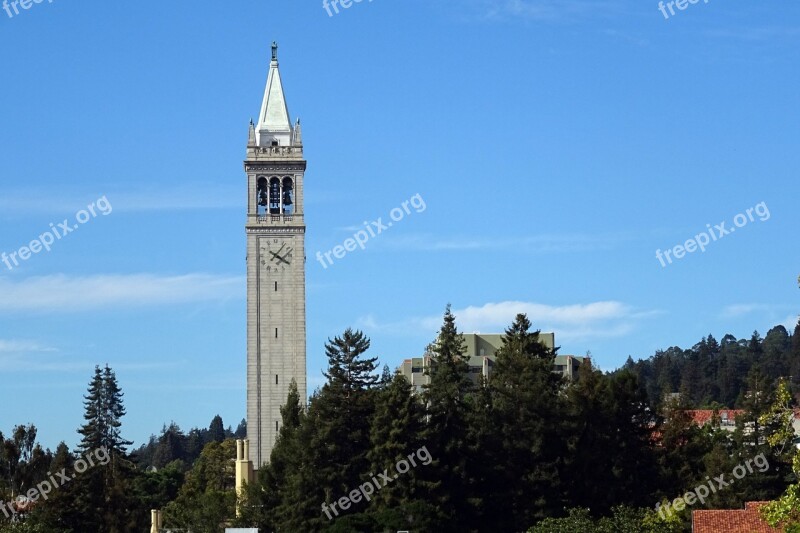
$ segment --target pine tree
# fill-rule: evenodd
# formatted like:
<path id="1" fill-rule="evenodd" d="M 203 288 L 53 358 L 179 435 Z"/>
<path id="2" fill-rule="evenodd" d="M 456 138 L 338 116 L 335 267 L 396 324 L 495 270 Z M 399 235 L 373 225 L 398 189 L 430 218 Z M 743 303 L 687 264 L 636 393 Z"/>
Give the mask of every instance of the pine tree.
<path id="1" fill-rule="evenodd" d="M 209 429 L 209 442 L 221 442 L 225 440 L 225 431 L 222 418 L 217 414 L 212 420 Z"/>
<path id="2" fill-rule="evenodd" d="M 465 358 L 466 346 L 463 336 L 457 331 L 454 317 L 448 304 L 438 337 L 432 346 L 431 363 L 429 370 L 430 382 L 424 387 L 423 400 L 426 405 L 427 424 L 423 434 L 433 460 L 431 467 L 424 472 L 431 503 L 438 508 L 449 525 L 450 530 L 469 530 L 476 513 L 475 505 L 468 499 L 474 484 L 469 474 L 471 449 L 469 422 L 473 405 L 469 397 L 475 389 L 469 377 L 469 365 Z"/>
<path id="3" fill-rule="evenodd" d="M 382 389 L 378 397 L 375 415 L 372 422 L 371 437 L 372 447 L 368 455 L 371 462 L 370 472 L 379 473 L 388 468 L 391 472 L 399 461 L 408 461 L 408 456 L 416 453 L 423 448 L 427 450 L 422 440 L 423 416 L 423 407 L 407 379 L 397 372 L 386 388 Z M 429 467 L 416 458 L 416 465 L 374 495 L 370 509 L 379 527 L 389 530 L 429 530 L 435 521 L 436 511 L 426 500 L 426 495 L 422 482 L 423 470 Z"/>
<path id="4" fill-rule="evenodd" d="M 658 485 L 657 459 L 652 451 L 651 442 L 656 421 L 634 375 L 626 370 L 608 377 L 586 365 L 582 365 L 576 382 L 568 388 L 570 426 L 567 453 L 569 462 L 565 478 L 569 481 L 568 500 L 571 505 L 591 508 L 594 513 L 608 512 L 614 505 L 624 504 L 638 506 L 652 505 L 647 499 Z"/>
<path id="5" fill-rule="evenodd" d="M 234 433 L 234 437 L 237 439 L 245 439 L 247 435 L 247 424 L 246 419 L 242 419 L 238 425 Z"/>
<path id="6" fill-rule="evenodd" d="M 393 375 L 388 365 L 384 365 L 382 373 L 379 384 L 379 388 L 383 389 L 387 387 L 391 384 L 393 379 Z"/>
<path id="7" fill-rule="evenodd" d="M 82 453 L 89 453 L 101 448 L 105 448 L 117 455 L 124 456 L 127 452 L 127 448 L 132 442 L 121 438 L 121 419 L 126 413 L 123 403 L 123 394 L 119 386 L 114 371 L 107 365 L 102 370 L 97 365 L 84 402 L 85 410 L 84 418 L 87 422 L 78 430 L 82 438 L 78 449 Z"/>
<path id="8" fill-rule="evenodd" d="M 70 527 L 80 531 L 125 531 L 145 521 L 147 510 L 138 508 L 130 485 L 136 474 L 134 467 L 127 457 L 127 447 L 132 443 L 121 437 L 121 419 L 125 414 L 122 392 L 110 367 L 106 365 L 102 370 L 97 366 L 85 398 L 85 424 L 78 430 L 82 437 L 78 451 L 84 456 L 95 455 L 102 449 L 111 459 L 106 465 L 97 464 L 76 477 L 69 487 L 75 510 Z"/>
<path id="9" fill-rule="evenodd" d="M 299 428 L 298 437 L 305 450 L 303 473 L 289 478 L 298 511 L 293 512 L 293 520 L 286 530 L 311 531 L 324 527 L 330 520 L 320 512 L 321 503 L 329 505 L 358 486 L 362 476 L 368 475 L 370 465 L 367 455 L 370 448 L 370 423 L 375 407 L 375 397 L 380 377 L 375 373 L 378 359 L 365 356 L 371 341 L 361 332 L 348 329 L 340 336 L 328 341 L 325 347 L 329 362 L 325 375 L 329 380 L 310 401 L 305 422 Z M 366 506 L 362 502 L 345 511 L 344 516 L 357 514 Z"/>
<path id="10" fill-rule="evenodd" d="M 563 452 L 556 444 L 559 440 L 558 429 L 564 413 L 560 392 L 561 378 L 552 371 L 555 353 L 539 341 L 540 331 L 531 331 L 531 322 L 521 313 L 506 332 L 490 381 L 493 403 L 493 416 L 502 439 L 500 455 L 493 460 L 501 461 L 504 478 L 493 490 L 502 495 L 498 504 L 504 507 L 496 511 L 501 531 L 523 531 L 537 520 L 558 512 L 562 505 L 559 472 Z"/>
<path id="11" fill-rule="evenodd" d="M 242 505 L 242 525 L 255 525 L 264 530 L 291 530 L 292 523 L 301 523 L 305 513 L 298 509 L 297 494 L 291 489 L 299 485 L 298 480 L 307 461 L 307 451 L 299 440 L 299 432 L 305 416 L 296 382 L 292 379 L 286 403 L 281 408 L 282 422 L 276 442 L 271 454 L 269 463 L 260 469 L 257 481 L 248 488 L 247 499 Z"/>
<path id="12" fill-rule="evenodd" d="M 105 421 L 105 427 L 107 428 L 108 434 L 104 444 L 107 449 L 116 453 L 121 456 L 127 455 L 127 446 L 131 446 L 132 442 L 122 438 L 121 433 L 121 419 L 126 413 L 123 402 L 123 394 L 121 389 L 118 384 L 115 374 L 107 364 L 103 370 L 103 402 Z"/>
<path id="13" fill-rule="evenodd" d="M 176 423 L 172 422 L 169 426 L 162 429 L 162 433 L 157 442 L 152 459 L 152 465 L 159 469 L 164 467 L 175 460 L 186 460 L 186 437 Z"/>
<path id="14" fill-rule="evenodd" d="M 800 385 L 800 318 L 797 323 L 792 336 L 791 343 L 790 370 L 793 385 Z"/>
<path id="15" fill-rule="evenodd" d="M 99 449 L 106 443 L 106 438 L 108 431 L 106 425 L 107 418 L 104 414 L 104 392 L 103 373 L 99 366 L 96 366 L 94 375 L 90 383 L 87 395 L 83 397 L 85 410 L 84 418 L 86 422 L 78 431 L 82 438 L 81 442 L 79 446 L 79 451 L 83 453 Z"/>

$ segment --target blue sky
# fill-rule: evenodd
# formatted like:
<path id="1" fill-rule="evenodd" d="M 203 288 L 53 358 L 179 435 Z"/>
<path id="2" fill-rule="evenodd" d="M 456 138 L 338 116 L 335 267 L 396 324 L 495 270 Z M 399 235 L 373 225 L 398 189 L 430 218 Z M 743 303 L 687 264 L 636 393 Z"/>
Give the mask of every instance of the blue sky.
<path id="1" fill-rule="evenodd" d="M 331 18 L 319 2 L 207 1 L 149 3 L 53 0 L 10 17 L 0 10 L 0 97 L 0 251 L 10 254 L 99 199 L 106 198 L 112 212 L 98 215 L 11 270 L 0 262 L 0 406 L 0 430 L 8 433 L 15 424 L 35 423 L 45 446 L 77 442 L 84 394 L 95 364 L 111 364 L 126 395 L 125 435 L 139 444 L 173 419 L 184 428 L 207 425 L 217 412 L 233 427 L 245 416 L 245 176 L 242 168 L 249 120 L 259 112 L 273 39 L 278 41 L 282 76 L 291 115 L 302 119 L 307 160 L 306 188 L 309 384 L 322 384 L 323 342 L 353 325 L 372 337 L 372 353 L 393 367 L 422 351 L 434 337 L 446 304 L 451 302 L 464 332 L 501 332 L 518 311 L 528 312 L 536 327 L 555 332 L 562 354 L 592 354 L 597 365 L 607 370 L 673 345 L 689 347 L 706 334 L 745 336 L 797 320 L 800 253 L 798 246 L 798 55 L 800 4 L 788 1 L 712 0 L 691 5 L 665 20 L 656 2 L 496 0 L 376 0 L 353 5 Z M 384 218 L 417 193 L 426 205 L 326 270 L 313 258 L 351 236 L 363 222 Z M 735 217 L 760 204 L 765 207 L 738 230 L 662 268 L 655 251 L 671 249 L 724 220 L 730 229 Z"/>

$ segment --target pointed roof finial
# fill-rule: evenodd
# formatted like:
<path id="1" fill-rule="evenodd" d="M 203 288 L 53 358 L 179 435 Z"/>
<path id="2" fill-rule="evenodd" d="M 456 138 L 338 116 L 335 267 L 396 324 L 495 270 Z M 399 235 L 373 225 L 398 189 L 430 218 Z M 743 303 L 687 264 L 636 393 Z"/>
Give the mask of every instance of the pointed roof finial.
<path id="1" fill-rule="evenodd" d="M 276 41 L 273 41 L 272 46 L 272 61 L 277 61 L 277 55 L 278 45 Z"/>

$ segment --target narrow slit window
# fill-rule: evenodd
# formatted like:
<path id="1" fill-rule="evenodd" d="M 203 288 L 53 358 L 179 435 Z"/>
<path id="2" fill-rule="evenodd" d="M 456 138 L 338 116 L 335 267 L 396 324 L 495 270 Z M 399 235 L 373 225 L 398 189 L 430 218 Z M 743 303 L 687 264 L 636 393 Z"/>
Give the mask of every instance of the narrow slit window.
<path id="1" fill-rule="evenodd" d="M 275 328 L 275 337 L 277 340 L 278 336 L 278 328 Z"/>
<path id="2" fill-rule="evenodd" d="M 278 385 L 279 383 L 279 375 L 276 374 L 275 377 L 275 384 Z"/>
<path id="3" fill-rule="evenodd" d="M 277 421 L 275 421 L 275 430 L 276 432 L 279 431 L 279 427 L 278 426 L 279 422 Z"/>

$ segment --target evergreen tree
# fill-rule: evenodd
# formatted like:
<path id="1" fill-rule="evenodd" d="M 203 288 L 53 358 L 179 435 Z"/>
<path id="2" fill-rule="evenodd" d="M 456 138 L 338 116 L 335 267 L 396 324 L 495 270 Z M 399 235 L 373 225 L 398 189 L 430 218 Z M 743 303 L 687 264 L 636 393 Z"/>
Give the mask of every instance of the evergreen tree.
<path id="1" fill-rule="evenodd" d="M 569 465 L 566 478 L 571 481 L 567 499 L 571 505 L 591 508 L 593 513 L 606 513 L 615 505 L 647 506 L 659 484 L 657 460 L 651 445 L 656 420 L 633 374 L 624 371 L 611 376 L 605 376 L 586 365 L 581 365 L 577 382 L 568 388 L 570 432 L 568 451 Z"/>
<path id="2" fill-rule="evenodd" d="M 122 438 L 121 433 L 121 419 L 126 413 L 123 402 L 123 394 L 121 389 L 118 384 L 115 374 L 107 364 L 103 370 L 103 415 L 105 418 L 105 426 L 108 432 L 106 440 L 103 444 L 107 449 L 121 456 L 127 455 L 127 446 L 131 446 L 132 442 Z"/>
<path id="3" fill-rule="evenodd" d="M 792 383 L 795 387 L 800 386 L 800 320 L 799 318 L 794 330 L 791 341 L 790 375 L 792 379 Z"/>
<path id="4" fill-rule="evenodd" d="M 105 415 L 105 407 L 103 373 L 99 366 L 96 365 L 94 375 L 89 385 L 88 392 L 84 399 L 84 405 L 85 411 L 84 418 L 86 422 L 78 431 L 82 438 L 79 447 L 79 452 L 89 452 L 100 448 L 106 444 L 108 431 L 106 426 L 107 418 Z"/>
<path id="5" fill-rule="evenodd" d="M 552 371 L 556 351 L 546 347 L 539 339 L 540 331 L 531 331 L 531 323 L 524 314 L 519 314 L 505 334 L 490 381 L 493 404 L 492 416 L 497 432 L 503 437 L 498 458 L 502 467 L 503 478 L 492 490 L 499 498 L 496 516 L 500 531 L 522 531 L 537 520 L 556 513 L 562 508 L 562 492 L 559 472 L 564 450 L 557 444 L 560 440 L 559 427 L 565 415 L 560 393 L 561 377 Z"/>
<path id="6" fill-rule="evenodd" d="M 357 484 L 369 467 L 367 453 L 370 447 L 370 421 L 374 412 L 375 389 L 380 379 L 375 373 L 377 366 L 377 358 L 364 357 L 370 345 L 370 341 L 362 332 L 347 329 L 341 337 L 336 337 L 325 345 L 329 363 L 328 370 L 324 373 L 329 381 L 322 389 L 314 405 L 323 423 L 318 428 L 318 437 L 327 449 L 324 460 L 330 476 L 330 488 L 343 491 Z"/>
<path id="7" fill-rule="evenodd" d="M 153 453 L 152 462 L 149 466 L 154 466 L 159 469 L 177 460 L 186 460 L 186 437 L 176 423 L 172 422 L 169 426 L 162 429 L 162 434 L 158 439 L 155 449 Z"/>
<path id="8" fill-rule="evenodd" d="M 82 438 L 79 447 L 80 454 L 85 457 L 103 453 L 110 460 L 105 464 L 96 464 L 79 475 L 66 488 L 72 501 L 71 508 L 74 512 L 68 514 L 61 522 L 77 531 L 120 532 L 138 528 L 147 522 L 147 510 L 139 507 L 135 499 L 132 483 L 136 476 L 134 467 L 127 457 L 127 446 L 132 443 L 121 437 L 121 419 L 125 414 L 122 391 L 117 382 L 114 372 L 106 365 L 104 369 L 96 368 L 85 399 L 85 424 L 78 430 Z"/>
<path id="9" fill-rule="evenodd" d="M 299 440 L 299 430 L 305 416 L 295 379 L 291 381 L 286 403 L 281 407 L 282 423 L 268 464 L 258 470 L 258 479 L 248 489 L 245 500 L 241 505 L 242 514 L 240 522 L 242 526 L 255 525 L 264 530 L 293 530 L 293 525 L 304 523 L 305 516 L 311 512 L 298 512 L 297 498 L 299 494 L 293 490 L 299 483 L 307 456 L 306 449 Z"/>
<path id="10" fill-rule="evenodd" d="M 221 442 L 225 440 L 225 431 L 222 418 L 217 414 L 212 420 L 209 429 L 209 442 Z"/>
<path id="11" fill-rule="evenodd" d="M 234 433 L 234 437 L 237 439 L 245 439 L 247 436 L 247 424 L 246 419 L 242 419 L 238 425 Z"/>
<path id="12" fill-rule="evenodd" d="M 747 501 L 766 501 L 778 496 L 784 487 L 783 476 L 788 473 L 788 466 L 778 449 L 770 444 L 770 440 L 783 429 L 779 411 L 788 407 L 788 396 L 775 401 L 774 391 L 778 389 L 769 378 L 762 373 L 758 367 L 754 367 L 748 375 L 747 380 L 748 389 L 742 402 L 745 413 L 736 418 L 736 430 L 734 434 L 734 452 L 731 458 L 735 466 L 744 464 L 762 454 L 769 464 L 769 468 L 764 472 L 749 473 L 742 479 L 736 481 L 735 491 L 726 491 L 729 503 L 743 504 Z"/>
<path id="13" fill-rule="evenodd" d="M 127 453 L 127 448 L 132 442 L 121 438 L 121 418 L 126 414 L 123 402 L 123 394 L 119 386 L 114 372 L 107 364 L 102 370 L 97 365 L 84 402 L 85 410 L 84 418 L 86 422 L 78 431 L 82 438 L 78 449 L 82 453 L 89 453 L 101 448 L 105 448 L 116 455 L 123 456 Z"/>
<path id="14" fill-rule="evenodd" d="M 383 388 L 388 387 L 391 383 L 393 379 L 393 375 L 388 365 L 384 365 L 382 373 L 379 384 L 379 388 Z"/>
<path id="15" fill-rule="evenodd" d="M 426 406 L 427 425 L 422 435 L 433 458 L 432 468 L 424 470 L 431 503 L 439 509 L 450 530 L 469 531 L 477 513 L 475 501 L 469 500 L 474 483 L 469 474 L 469 466 L 471 451 L 469 421 L 473 407 L 470 396 L 474 389 L 473 383 L 469 377 L 469 365 L 465 358 L 466 346 L 463 336 L 457 331 L 454 317 L 448 304 L 444 317 L 444 321 L 437 339 L 433 344 L 429 371 L 430 381 L 424 388 L 423 399 Z"/>
<path id="16" fill-rule="evenodd" d="M 371 449 L 368 455 L 371 465 L 370 472 L 379 473 L 388 468 L 391 472 L 399 461 L 408 461 L 408 456 L 414 454 L 425 446 L 421 438 L 423 425 L 423 407 L 407 379 L 397 372 L 387 386 L 379 393 L 371 430 Z M 417 460 L 417 464 L 390 484 L 380 489 L 372 498 L 371 511 L 378 526 L 387 530 L 429 530 L 436 521 L 437 510 L 426 501 L 426 494 L 422 483 L 423 469 L 430 467 Z"/>
<path id="17" fill-rule="evenodd" d="M 705 473 L 704 457 L 710 452 L 713 446 L 712 434 L 706 429 L 698 426 L 687 411 L 687 405 L 679 401 L 667 402 L 663 409 L 664 418 L 659 427 L 660 438 L 657 449 L 660 468 L 660 497 L 671 498 L 689 488 L 697 485 Z"/>

